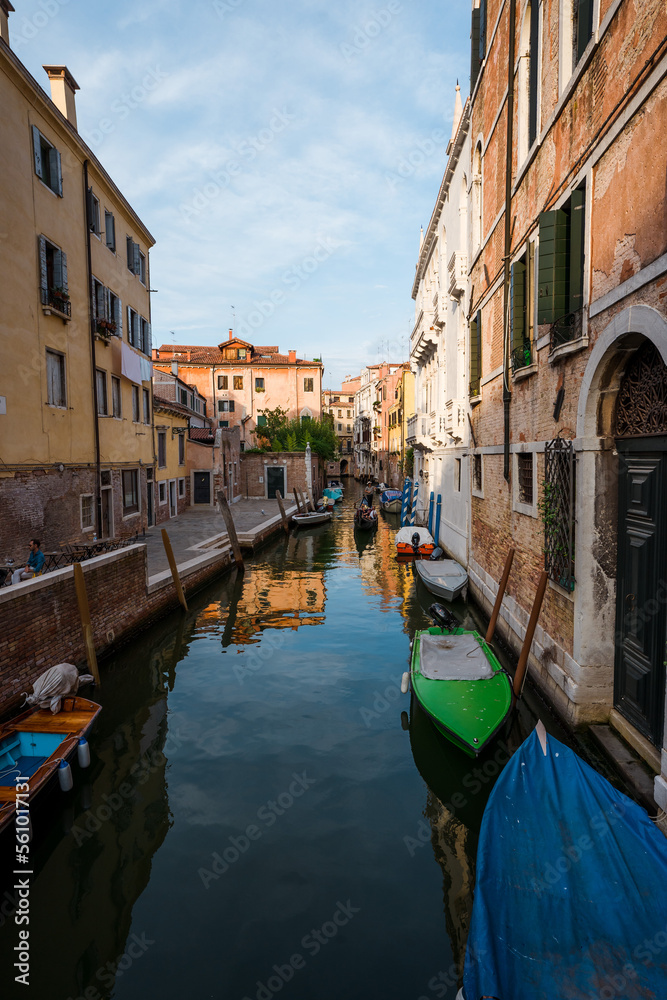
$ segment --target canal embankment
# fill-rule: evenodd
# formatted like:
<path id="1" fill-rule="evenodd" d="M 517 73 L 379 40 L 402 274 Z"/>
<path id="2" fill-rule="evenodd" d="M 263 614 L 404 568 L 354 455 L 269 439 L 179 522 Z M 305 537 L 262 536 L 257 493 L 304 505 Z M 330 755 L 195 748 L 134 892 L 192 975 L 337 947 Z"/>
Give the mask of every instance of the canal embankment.
<path id="1" fill-rule="evenodd" d="M 68 566 L 0 590 L 0 715 L 12 711 L 23 701 L 21 697 L 43 671 L 57 663 L 68 662 L 83 666 L 87 659 L 72 566 Z M 98 659 L 103 659 L 158 619 L 179 607 L 179 599 L 162 541 L 161 526 L 150 529 L 139 543 L 81 562 L 89 602 L 93 639 Z M 167 527 L 181 582 L 186 598 L 234 567 L 235 561 L 222 517 L 212 511 L 192 511 L 172 520 Z M 233 505 L 233 519 L 242 549 L 253 551 L 283 528 L 276 500 L 245 500 Z M 294 505 L 285 507 L 288 518 L 296 509 Z"/>

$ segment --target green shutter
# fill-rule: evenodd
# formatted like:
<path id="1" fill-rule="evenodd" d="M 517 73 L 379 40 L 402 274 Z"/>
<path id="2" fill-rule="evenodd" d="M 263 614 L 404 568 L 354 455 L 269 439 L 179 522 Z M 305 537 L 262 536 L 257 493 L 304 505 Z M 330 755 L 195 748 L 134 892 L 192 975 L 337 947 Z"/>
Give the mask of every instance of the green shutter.
<path id="1" fill-rule="evenodd" d="M 561 210 L 541 213 L 539 223 L 539 263 L 538 286 L 538 324 L 550 324 L 567 314 L 568 256 L 568 216 Z"/>
<path id="2" fill-rule="evenodd" d="M 479 54 L 480 46 L 480 13 L 479 8 L 474 8 L 472 12 L 471 37 L 471 75 L 470 86 L 471 94 L 474 89 L 479 72 L 480 64 Z"/>
<path id="3" fill-rule="evenodd" d="M 579 0 L 577 28 L 577 63 L 583 54 L 592 35 L 593 0 Z"/>
<path id="4" fill-rule="evenodd" d="M 38 177 L 43 178 L 43 168 L 41 150 L 41 136 L 39 130 L 33 125 L 32 127 L 34 166 L 35 172 Z"/>
<path id="5" fill-rule="evenodd" d="M 525 312 L 525 284 L 526 266 L 523 259 L 512 264 L 511 269 L 510 298 L 511 332 L 511 350 L 513 351 L 522 346 L 526 335 Z"/>
<path id="6" fill-rule="evenodd" d="M 570 250 L 569 273 L 569 312 L 575 312 L 583 306 L 584 245 L 585 215 L 585 188 L 580 188 L 573 192 L 570 203 Z"/>

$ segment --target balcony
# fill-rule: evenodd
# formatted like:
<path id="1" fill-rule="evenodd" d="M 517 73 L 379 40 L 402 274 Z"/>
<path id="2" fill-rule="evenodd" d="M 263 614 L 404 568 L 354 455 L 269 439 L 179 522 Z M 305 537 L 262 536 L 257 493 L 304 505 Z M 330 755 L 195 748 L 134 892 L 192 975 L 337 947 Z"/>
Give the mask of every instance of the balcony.
<path id="1" fill-rule="evenodd" d="M 429 451 L 433 450 L 434 442 L 430 434 L 431 422 L 431 418 L 424 414 L 418 413 L 407 419 L 407 444 L 419 450 L 424 450 Z"/>
<path id="2" fill-rule="evenodd" d="M 464 439 L 466 427 L 467 415 L 467 408 L 465 400 L 455 399 L 449 399 L 445 405 L 445 412 L 443 424 L 443 428 L 447 435 L 451 444 L 452 438 L 455 443 Z"/>
<path id="3" fill-rule="evenodd" d="M 449 291 L 451 296 L 458 298 L 464 294 L 466 288 L 467 276 L 467 254 L 459 252 L 454 252 L 451 256 L 448 265 Z"/>
<path id="4" fill-rule="evenodd" d="M 43 310 L 46 315 L 54 314 L 66 321 L 71 320 L 71 304 L 68 293 L 58 289 L 50 288 L 42 291 L 42 302 Z"/>

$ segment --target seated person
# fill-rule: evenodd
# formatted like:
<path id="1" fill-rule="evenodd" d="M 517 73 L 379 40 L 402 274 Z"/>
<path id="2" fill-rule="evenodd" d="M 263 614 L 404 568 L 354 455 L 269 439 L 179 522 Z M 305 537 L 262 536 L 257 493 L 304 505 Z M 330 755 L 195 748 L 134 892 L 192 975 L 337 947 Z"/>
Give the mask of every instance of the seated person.
<path id="1" fill-rule="evenodd" d="M 30 579 L 41 572 L 43 568 L 45 560 L 44 554 L 41 552 L 39 539 L 32 539 L 30 545 L 30 551 L 27 563 L 25 567 L 17 569 L 12 575 L 12 584 L 20 582 L 24 580 Z"/>

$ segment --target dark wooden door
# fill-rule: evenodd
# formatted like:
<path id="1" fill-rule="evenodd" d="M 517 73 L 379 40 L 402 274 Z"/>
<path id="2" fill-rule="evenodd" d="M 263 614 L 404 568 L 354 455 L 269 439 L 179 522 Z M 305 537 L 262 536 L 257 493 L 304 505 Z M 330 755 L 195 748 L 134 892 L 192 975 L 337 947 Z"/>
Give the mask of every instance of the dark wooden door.
<path id="1" fill-rule="evenodd" d="M 154 483 L 152 479 L 147 479 L 147 526 L 151 527 L 154 523 Z"/>
<path id="2" fill-rule="evenodd" d="M 196 472 L 193 474 L 194 482 L 194 504 L 206 504 L 210 505 L 211 495 L 210 472 Z"/>
<path id="3" fill-rule="evenodd" d="M 615 678 L 614 703 L 619 712 L 658 746 L 662 745 L 665 697 L 665 666 L 667 625 L 667 437 L 617 440 L 619 459 L 618 561 Z"/>
<path id="4" fill-rule="evenodd" d="M 275 498 L 277 489 L 281 492 L 281 496 L 285 497 L 285 469 L 281 466 L 275 467 L 267 467 L 267 498 L 271 499 Z"/>
<path id="5" fill-rule="evenodd" d="M 107 538 L 111 537 L 113 524 L 112 511 L 112 490 L 107 488 L 101 490 L 101 511 L 102 515 L 101 530 L 101 538 Z"/>

